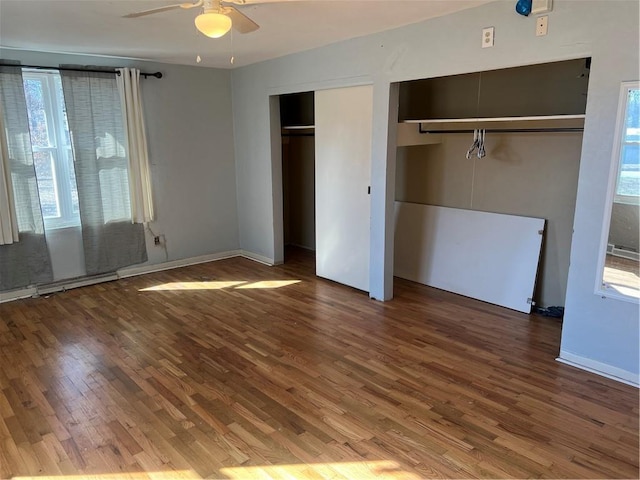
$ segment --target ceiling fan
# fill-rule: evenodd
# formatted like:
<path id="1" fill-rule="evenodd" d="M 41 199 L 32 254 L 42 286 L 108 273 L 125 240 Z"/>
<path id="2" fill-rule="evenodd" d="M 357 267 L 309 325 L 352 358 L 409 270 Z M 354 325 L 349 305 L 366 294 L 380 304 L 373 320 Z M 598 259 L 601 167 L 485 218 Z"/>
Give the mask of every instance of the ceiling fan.
<path id="1" fill-rule="evenodd" d="M 230 4 L 244 4 L 245 0 L 226 1 L 224 0 L 198 0 L 193 3 L 184 3 L 165 6 L 133 13 L 124 16 L 124 18 L 134 18 L 176 9 L 188 9 L 202 7 L 202 12 L 195 19 L 196 28 L 205 35 L 212 38 L 219 38 L 225 35 L 232 27 L 239 33 L 248 33 L 258 29 L 259 25 Z"/>

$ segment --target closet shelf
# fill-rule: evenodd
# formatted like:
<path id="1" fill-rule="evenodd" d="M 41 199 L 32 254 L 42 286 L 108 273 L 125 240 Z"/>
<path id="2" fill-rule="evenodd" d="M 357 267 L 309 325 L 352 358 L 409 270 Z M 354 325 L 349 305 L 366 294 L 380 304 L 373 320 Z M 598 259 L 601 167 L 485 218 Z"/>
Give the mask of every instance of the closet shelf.
<path id="1" fill-rule="evenodd" d="M 281 127 L 281 137 L 315 137 L 315 125 L 291 125 L 287 126 Z"/>
<path id="2" fill-rule="evenodd" d="M 585 114 L 580 114 L 570 115 L 520 116 L 504 117 L 451 118 L 445 119 L 405 120 L 401 123 L 417 124 L 420 133 L 463 133 L 480 128 L 496 132 L 578 132 L 583 130 Z"/>

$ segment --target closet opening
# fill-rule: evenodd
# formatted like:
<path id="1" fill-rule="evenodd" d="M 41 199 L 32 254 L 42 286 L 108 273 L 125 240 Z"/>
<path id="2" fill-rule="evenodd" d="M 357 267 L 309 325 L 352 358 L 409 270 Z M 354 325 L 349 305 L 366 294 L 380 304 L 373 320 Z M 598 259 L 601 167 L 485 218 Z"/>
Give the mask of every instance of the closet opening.
<path id="1" fill-rule="evenodd" d="M 399 87 L 399 107 L 396 172 L 396 217 L 394 275 L 528 313 L 534 311 L 561 317 L 564 309 L 569 262 L 591 58 L 572 60 L 402 82 Z"/>
<path id="2" fill-rule="evenodd" d="M 284 94 L 279 97 L 281 134 L 283 223 L 284 263 L 294 258 L 304 256 L 315 263 L 316 239 L 315 196 L 315 144 L 314 121 L 314 92 Z"/>

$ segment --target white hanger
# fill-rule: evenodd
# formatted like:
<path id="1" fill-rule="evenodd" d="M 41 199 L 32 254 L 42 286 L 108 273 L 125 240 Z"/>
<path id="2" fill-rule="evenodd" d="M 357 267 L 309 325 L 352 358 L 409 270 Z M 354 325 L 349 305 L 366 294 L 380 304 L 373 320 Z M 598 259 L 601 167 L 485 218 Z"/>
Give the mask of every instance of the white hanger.
<path id="1" fill-rule="evenodd" d="M 479 143 L 477 155 L 478 158 L 482 158 L 486 156 L 485 143 L 484 145 L 486 135 L 486 131 L 485 129 L 481 129 L 480 131 L 479 129 L 478 137 Z"/>
<path id="2" fill-rule="evenodd" d="M 480 132 L 478 129 L 474 129 L 474 139 L 472 144 L 468 151 L 467 150 L 466 157 L 468 159 L 470 159 L 472 155 L 475 151 L 480 146 L 479 142 L 480 142 L 479 138 Z"/>

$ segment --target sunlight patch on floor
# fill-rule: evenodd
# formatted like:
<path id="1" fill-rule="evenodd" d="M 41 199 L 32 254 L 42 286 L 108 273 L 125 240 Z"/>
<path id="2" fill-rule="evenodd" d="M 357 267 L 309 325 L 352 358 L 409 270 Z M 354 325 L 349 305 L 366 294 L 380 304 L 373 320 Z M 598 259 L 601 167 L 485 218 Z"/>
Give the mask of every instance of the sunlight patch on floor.
<path id="1" fill-rule="evenodd" d="M 403 470 L 398 463 L 391 461 L 366 461 L 364 462 L 357 462 L 279 465 L 267 466 L 233 467 L 220 469 L 220 473 L 226 478 L 233 480 L 274 479 L 315 479 L 348 480 L 358 479 L 397 480 L 420 480 L 419 476 Z"/>
<path id="2" fill-rule="evenodd" d="M 139 291 L 170 291 L 193 290 L 215 290 L 233 287 L 245 283 L 244 281 L 202 281 L 200 282 L 172 282 L 158 285 L 142 289 Z"/>
<path id="3" fill-rule="evenodd" d="M 370 479 L 383 480 L 421 480 L 418 475 L 406 471 L 395 461 L 363 461 L 361 462 L 345 462 L 306 464 L 272 465 L 222 468 L 216 478 L 234 480 L 279 480 L 283 479 L 294 480 L 356 480 L 366 480 Z M 106 474 L 93 473 L 69 475 L 17 476 L 13 480 L 182 480 L 202 479 L 194 470 L 180 470 L 176 471 L 106 473 Z"/>
<path id="4" fill-rule="evenodd" d="M 605 288 L 614 290 L 624 295 L 636 298 L 640 298 L 640 277 L 635 273 L 605 266 L 604 270 L 603 281 Z"/>
<path id="5" fill-rule="evenodd" d="M 250 282 L 246 281 L 211 281 L 189 282 L 172 282 L 145 288 L 140 290 L 144 292 L 149 291 L 177 291 L 200 290 L 216 290 L 232 288 L 243 289 L 274 289 L 300 283 L 300 280 L 269 280 L 265 281 Z"/>
<path id="6" fill-rule="evenodd" d="M 605 290 L 612 290 L 624 295 L 635 298 L 640 298 L 640 275 L 638 262 L 639 261 L 608 254 L 606 255 L 603 279 L 603 283 Z"/>
<path id="7" fill-rule="evenodd" d="M 628 296 L 634 298 L 640 298 L 640 288 L 631 286 L 614 284 L 615 283 L 607 283 L 605 280 L 604 286 L 605 290 L 613 290 L 623 295 Z"/>
<path id="8" fill-rule="evenodd" d="M 55 475 L 33 476 L 21 476 L 11 477 L 15 480 L 188 480 L 201 479 L 202 477 L 192 470 L 182 470 L 178 471 L 139 472 L 123 472 L 111 474 L 96 474 L 92 473 L 73 475 Z"/>
<path id="9" fill-rule="evenodd" d="M 269 281 L 262 281 L 245 284 L 236 287 L 234 288 L 241 289 L 268 289 L 279 288 L 295 284 L 300 283 L 300 280 L 271 280 Z"/>

